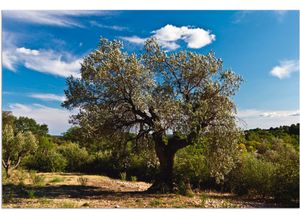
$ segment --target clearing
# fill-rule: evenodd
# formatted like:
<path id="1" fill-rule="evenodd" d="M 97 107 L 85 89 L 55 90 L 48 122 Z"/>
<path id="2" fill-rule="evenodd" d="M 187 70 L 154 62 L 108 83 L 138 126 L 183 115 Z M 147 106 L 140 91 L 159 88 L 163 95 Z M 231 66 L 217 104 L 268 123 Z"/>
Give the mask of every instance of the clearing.
<path id="1" fill-rule="evenodd" d="M 93 175 L 87 175 L 71 173 L 38 173 L 30 176 L 28 173 L 17 181 L 9 181 L 3 185 L 3 194 L 2 207 L 5 208 L 241 208 L 276 207 L 276 204 L 269 201 L 244 197 L 239 197 L 233 194 L 225 193 L 220 193 L 208 191 L 196 192 L 192 195 L 188 196 L 184 196 L 176 194 L 150 194 L 143 192 L 152 184 L 136 181 L 134 182 L 118 180 L 103 176 Z"/>

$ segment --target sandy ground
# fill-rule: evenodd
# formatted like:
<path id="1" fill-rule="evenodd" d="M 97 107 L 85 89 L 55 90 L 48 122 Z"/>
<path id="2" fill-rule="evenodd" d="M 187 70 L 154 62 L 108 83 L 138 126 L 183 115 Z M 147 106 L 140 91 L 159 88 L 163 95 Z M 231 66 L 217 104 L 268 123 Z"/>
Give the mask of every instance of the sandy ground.
<path id="1" fill-rule="evenodd" d="M 132 182 L 113 179 L 104 176 L 76 174 L 72 173 L 39 173 L 38 176 L 42 176 L 43 182 L 35 185 L 28 179 L 24 179 L 22 183 L 12 182 L 3 185 L 3 192 L 2 207 L 5 208 L 246 208 L 269 207 L 276 207 L 276 204 L 257 199 L 242 198 L 228 193 L 219 193 L 206 191 L 194 193 L 188 197 L 176 194 L 150 194 L 143 192 L 150 187 L 150 184 L 143 182 Z"/>

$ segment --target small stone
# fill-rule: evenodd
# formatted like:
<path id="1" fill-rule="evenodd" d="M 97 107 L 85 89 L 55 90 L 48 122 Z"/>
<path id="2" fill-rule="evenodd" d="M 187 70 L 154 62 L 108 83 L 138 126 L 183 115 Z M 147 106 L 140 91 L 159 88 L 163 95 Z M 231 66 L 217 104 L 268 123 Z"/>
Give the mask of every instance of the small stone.
<path id="1" fill-rule="evenodd" d="M 115 208 L 119 208 L 121 206 L 117 205 L 116 204 Z"/>

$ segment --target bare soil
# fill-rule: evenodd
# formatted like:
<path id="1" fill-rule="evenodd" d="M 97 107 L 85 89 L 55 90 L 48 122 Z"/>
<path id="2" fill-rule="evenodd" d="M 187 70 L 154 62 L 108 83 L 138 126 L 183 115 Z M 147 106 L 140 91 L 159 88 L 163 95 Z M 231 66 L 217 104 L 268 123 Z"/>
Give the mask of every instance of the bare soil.
<path id="1" fill-rule="evenodd" d="M 39 173 L 35 176 L 40 176 L 43 181 L 35 182 L 26 174 L 21 181 L 14 180 L 8 181 L 3 184 L 2 208 L 7 208 L 241 208 L 276 207 L 277 205 L 270 200 L 254 198 L 240 197 L 233 194 L 225 193 L 220 193 L 208 191 L 196 192 L 188 196 L 184 196 L 176 194 L 151 194 L 144 192 L 149 188 L 151 184 L 143 182 L 132 182 L 113 179 L 104 176 L 76 174 L 72 173 Z"/>

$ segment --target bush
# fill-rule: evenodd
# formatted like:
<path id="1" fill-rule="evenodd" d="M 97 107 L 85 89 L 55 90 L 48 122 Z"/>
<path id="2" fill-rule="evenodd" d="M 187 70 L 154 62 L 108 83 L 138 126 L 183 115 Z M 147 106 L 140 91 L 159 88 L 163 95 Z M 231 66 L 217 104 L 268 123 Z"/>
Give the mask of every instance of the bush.
<path id="1" fill-rule="evenodd" d="M 45 183 L 45 178 L 43 176 L 39 175 L 37 175 L 35 171 L 31 171 L 29 174 L 32 184 L 38 186 L 43 186 Z"/>
<path id="2" fill-rule="evenodd" d="M 28 169 L 40 171 L 45 172 L 53 172 L 64 171 L 65 168 L 67 164 L 67 160 L 58 152 L 57 147 L 52 141 L 49 137 L 40 137 L 39 144 L 39 146 L 35 154 L 27 157 L 25 158 L 24 159 L 23 165 Z"/>
<path id="3" fill-rule="evenodd" d="M 174 167 L 174 171 L 175 181 L 179 183 L 184 182 L 188 179 L 193 188 L 199 188 L 207 184 L 208 181 L 210 181 L 210 175 L 206 160 L 204 156 L 200 147 L 194 146 L 189 146 L 189 147 L 182 149 L 177 152 L 175 156 Z M 183 184 L 178 184 L 181 185 Z"/>
<path id="4" fill-rule="evenodd" d="M 83 171 L 84 169 L 84 165 L 85 167 L 88 162 L 89 158 L 89 155 L 86 149 L 84 148 L 80 148 L 77 144 L 71 143 L 67 143 L 59 147 L 59 150 L 60 152 L 66 160 L 67 162 L 67 164 L 65 168 L 66 171 L 72 171 L 70 172 L 77 171 Z"/>
<path id="5" fill-rule="evenodd" d="M 78 183 L 82 186 L 86 186 L 88 181 L 89 180 L 85 177 L 79 177 L 77 180 Z"/>
<path id="6" fill-rule="evenodd" d="M 239 164 L 236 169 L 231 172 L 227 182 L 229 184 L 232 191 L 238 194 L 250 194 L 275 198 L 279 202 L 286 203 L 299 203 L 299 162 L 298 153 L 292 150 L 286 146 L 273 154 L 277 154 L 276 159 L 271 162 L 264 159 L 257 159 L 253 154 L 247 153 L 243 155 Z"/>
<path id="7" fill-rule="evenodd" d="M 127 177 L 126 172 L 121 172 L 120 175 L 120 177 L 122 181 L 126 181 L 126 175 Z"/>
<path id="8" fill-rule="evenodd" d="M 290 166 L 289 164 L 285 164 L 285 165 L 278 166 L 280 167 L 276 170 L 274 186 L 274 196 L 277 201 L 283 202 L 285 203 L 290 202 L 294 202 L 299 203 L 299 172 L 298 168 L 294 166 Z"/>
<path id="9" fill-rule="evenodd" d="M 131 176 L 131 180 L 132 182 L 136 182 L 137 181 L 137 177 L 135 176 Z"/>
<path id="10" fill-rule="evenodd" d="M 236 169 L 235 169 L 230 173 L 229 180 L 230 187 L 232 191 L 240 195 L 245 194 L 257 194 L 265 196 L 266 195 L 271 195 L 274 182 L 274 175 L 276 167 L 273 163 L 262 160 L 257 159 L 251 154 L 245 153 L 242 157 L 240 162 Z"/>
<path id="11" fill-rule="evenodd" d="M 59 153 L 52 150 L 45 154 L 41 152 L 38 152 L 34 155 L 27 158 L 26 157 L 25 165 L 28 169 L 35 170 L 43 172 L 55 172 L 64 171 L 67 164 L 67 160 Z"/>

